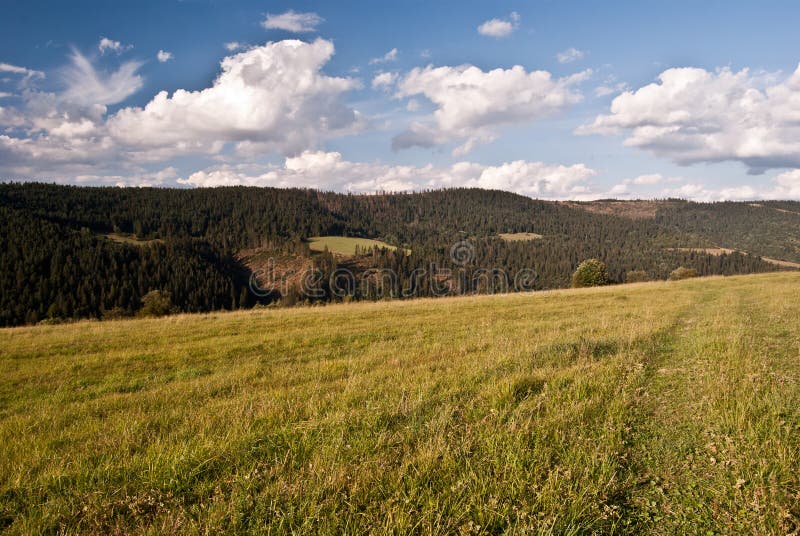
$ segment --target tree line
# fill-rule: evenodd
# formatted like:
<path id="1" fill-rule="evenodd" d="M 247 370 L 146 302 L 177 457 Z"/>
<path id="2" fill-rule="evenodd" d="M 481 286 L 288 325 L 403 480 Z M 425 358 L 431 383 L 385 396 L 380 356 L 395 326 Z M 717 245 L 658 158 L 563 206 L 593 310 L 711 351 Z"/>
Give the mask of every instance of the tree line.
<path id="1" fill-rule="evenodd" d="M 513 276 L 527 269 L 532 290 L 569 287 L 573 272 L 580 262 L 594 257 L 605 264 L 610 281 L 624 282 L 629 271 L 643 272 L 647 278 L 664 279 L 679 265 L 697 271 L 699 275 L 752 273 L 777 269 L 754 255 L 734 254 L 718 256 L 669 248 L 708 247 L 719 238 L 725 223 L 711 225 L 708 237 L 683 205 L 673 214 L 660 214 L 653 220 L 636 220 L 585 211 L 557 203 L 540 201 L 505 192 L 470 189 L 440 190 L 410 194 L 350 195 L 309 190 L 238 187 L 184 190 L 179 189 L 80 187 L 33 183 L 0 183 L 0 326 L 10 326 L 47 320 L 125 316 L 142 309 L 144 296 L 155 290 L 170 298 L 170 310 L 193 312 L 243 308 L 274 302 L 330 301 L 344 299 L 331 288 L 331 275 L 344 268 L 365 278 L 346 299 L 378 299 L 388 296 L 375 274 L 390 271 L 396 275 L 396 289 L 415 289 L 414 295 L 436 295 L 436 285 L 446 284 L 450 294 L 488 292 L 511 285 Z M 252 292 L 252 268 L 243 263 L 239 254 L 245 250 L 258 250 L 270 255 L 307 259 L 319 272 L 320 292 L 311 299 L 295 287 L 284 295 Z M 326 235 L 378 238 L 402 249 L 361 251 L 354 259 L 309 251 L 305 238 Z M 751 244 L 758 233 L 775 237 L 792 227 L 777 218 L 737 239 L 743 244 Z M 711 208 L 698 205 L 705 217 L 727 222 L 743 209 L 735 204 Z M 503 241 L 499 233 L 536 232 L 542 239 L 513 242 Z M 469 263 L 455 262 L 452 256 L 453 243 L 469 243 Z M 459 277 L 443 278 L 439 270 L 451 270 Z M 490 285 L 487 269 L 500 273 Z M 109 235 L 131 237 L 128 241 L 113 241 Z M 776 240 L 766 240 L 771 253 Z M 791 217 L 791 213 L 775 210 L 775 214 Z"/>

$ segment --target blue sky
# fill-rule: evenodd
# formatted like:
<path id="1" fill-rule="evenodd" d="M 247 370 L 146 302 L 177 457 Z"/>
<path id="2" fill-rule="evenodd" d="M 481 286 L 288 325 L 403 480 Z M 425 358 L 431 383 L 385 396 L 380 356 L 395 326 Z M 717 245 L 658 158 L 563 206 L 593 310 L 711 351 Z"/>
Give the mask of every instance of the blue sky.
<path id="1" fill-rule="evenodd" d="M 148 2 L 3 2 L 0 20 L 0 178 L 70 183 L 196 187 L 229 184 L 308 187 L 361 192 L 467 186 L 505 189 L 541 198 L 658 197 L 673 196 L 701 199 L 800 198 L 800 82 L 797 23 L 800 3 L 786 2 L 487 2 L 292 2 L 187 0 Z"/>

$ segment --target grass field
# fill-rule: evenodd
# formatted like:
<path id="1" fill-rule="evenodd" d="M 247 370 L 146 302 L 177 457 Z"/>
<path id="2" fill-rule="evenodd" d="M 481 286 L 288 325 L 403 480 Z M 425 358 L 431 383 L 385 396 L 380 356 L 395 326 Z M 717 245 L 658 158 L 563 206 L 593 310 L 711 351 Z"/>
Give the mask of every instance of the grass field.
<path id="1" fill-rule="evenodd" d="M 163 240 L 159 239 L 143 240 L 138 238 L 134 235 L 128 234 L 108 233 L 103 235 L 101 235 L 115 242 L 131 245 L 144 246 L 159 243 L 163 243 Z"/>
<path id="2" fill-rule="evenodd" d="M 363 250 L 375 247 L 396 250 L 396 247 L 381 241 L 372 239 L 359 238 L 335 236 L 321 236 L 317 237 L 310 237 L 308 240 L 311 251 L 324 251 L 326 246 L 330 252 L 348 256 L 355 255 L 356 245 Z"/>
<path id="3" fill-rule="evenodd" d="M 520 241 L 524 241 L 535 240 L 543 238 L 543 235 L 534 233 L 523 232 L 521 233 L 500 233 L 499 236 L 502 239 L 509 242 Z"/>
<path id="4" fill-rule="evenodd" d="M 783 273 L 542 293 L 376 303 L 31 327 L 0 330 L 0 525 L 10 533 L 348 533 L 650 533 L 655 534 L 720 533 L 784 534 L 800 526 L 800 273 Z"/>

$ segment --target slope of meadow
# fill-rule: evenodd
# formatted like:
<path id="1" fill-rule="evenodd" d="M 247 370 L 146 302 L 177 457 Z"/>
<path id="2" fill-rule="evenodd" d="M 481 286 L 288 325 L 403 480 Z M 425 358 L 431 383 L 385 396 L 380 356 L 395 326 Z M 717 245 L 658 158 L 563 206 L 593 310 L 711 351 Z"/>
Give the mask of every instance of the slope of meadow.
<path id="1" fill-rule="evenodd" d="M 800 301 L 800 273 L 778 273 L 584 290 L 275 310 L 0 329 L 0 527 L 11 533 L 182 533 L 389 532 L 443 533 L 726 532 L 786 533 L 800 527 Z"/>

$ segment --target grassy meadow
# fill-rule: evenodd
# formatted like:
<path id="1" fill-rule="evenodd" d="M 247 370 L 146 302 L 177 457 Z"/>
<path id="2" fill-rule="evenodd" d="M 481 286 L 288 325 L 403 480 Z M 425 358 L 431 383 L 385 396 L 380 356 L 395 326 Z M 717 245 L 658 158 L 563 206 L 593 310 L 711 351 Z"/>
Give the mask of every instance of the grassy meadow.
<path id="1" fill-rule="evenodd" d="M 543 235 L 535 233 L 525 232 L 521 232 L 519 233 L 500 233 L 498 236 L 502 239 L 509 242 L 524 241 L 537 240 L 543 238 Z"/>
<path id="2" fill-rule="evenodd" d="M 324 251 L 326 247 L 330 252 L 342 255 L 353 256 L 357 247 L 364 251 L 375 247 L 396 250 L 397 247 L 379 240 L 353 237 L 331 236 L 318 236 L 308 238 L 309 248 L 313 251 Z"/>
<path id="3" fill-rule="evenodd" d="M 423 534 L 745 533 L 782 534 L 800 530 L 800 272 L 536 293 L 211 314 L 0 329 L 0 529 L 12 534 L 418 533 Z"/>

